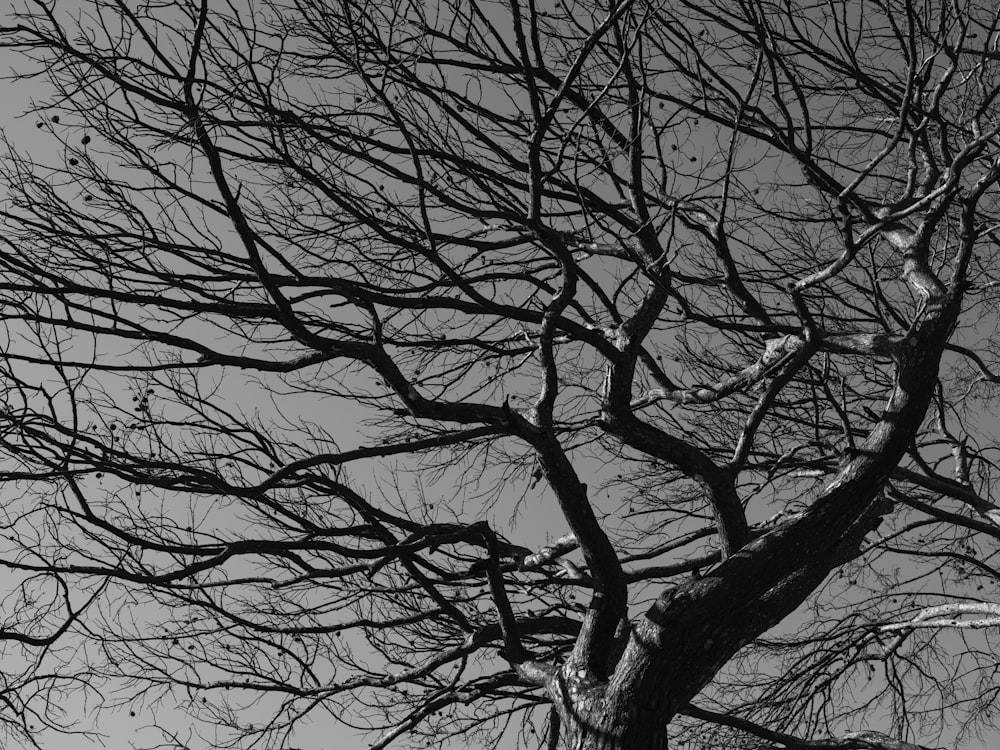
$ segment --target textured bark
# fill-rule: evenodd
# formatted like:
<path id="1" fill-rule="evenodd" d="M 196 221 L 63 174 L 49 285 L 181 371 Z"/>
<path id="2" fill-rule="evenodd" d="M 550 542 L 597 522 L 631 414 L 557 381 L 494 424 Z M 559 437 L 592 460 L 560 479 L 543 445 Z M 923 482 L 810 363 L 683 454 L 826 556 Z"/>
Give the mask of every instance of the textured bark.
<path id="1" fill-rule="evenodd" d="M 584 672 L 562 670 L 550 686 L 550 693 L 560 715 L 562 731 L 562 746 L 568 750 L 664 750 L 668 747 L 667 722 L 662 714 L 653 706 L 638 700 L 628 691 L 612 692 L 606 683 L 594 680 Z"/>

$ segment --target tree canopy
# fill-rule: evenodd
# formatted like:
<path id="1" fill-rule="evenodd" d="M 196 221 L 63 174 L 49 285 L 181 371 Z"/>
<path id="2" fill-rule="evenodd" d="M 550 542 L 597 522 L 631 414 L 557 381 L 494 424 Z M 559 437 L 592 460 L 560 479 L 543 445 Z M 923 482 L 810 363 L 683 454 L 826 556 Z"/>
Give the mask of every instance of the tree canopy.
<path id="1" fill-rule="evenodd" d="M 375 748 L 446 745 L 509 748 L 787 748 L 895 750 L 964 743 L 995 726 L 1000 516 L 996 500 L 1000 190 L 1000 18 L 992 3 L 947 1 L 467 0 L 16 0 L 0 29 L 11 86 L 34 97 L 25 118 L 6 126 L 0 169 L 0 449 L 1 723 L 17 742 L 62 742 L 56 731 L 96 732 L 130 713 L 136 747 L 320 748 L 339 732 Z"/>

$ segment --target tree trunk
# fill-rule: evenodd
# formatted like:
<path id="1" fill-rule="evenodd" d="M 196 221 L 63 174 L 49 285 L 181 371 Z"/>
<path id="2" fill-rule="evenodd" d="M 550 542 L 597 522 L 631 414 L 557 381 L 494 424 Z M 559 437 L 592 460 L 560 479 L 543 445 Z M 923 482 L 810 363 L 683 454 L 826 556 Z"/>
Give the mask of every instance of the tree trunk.
<path id="1" fill-rule="evenodd" d="M 940 357 L 959 303 L 953 299 L 947 309 L 939 305 L 917 325 L 897 355 L 896 385 L 883 414 L 856 457 L 840 471 L 808 509 L 793 520 L 750 542 L 703 578 L 665 591 L 644 615 L 632 622 L 626 646 L 607 679 L 600 679 L 583 667 L 588 662 L 581 658 L 572 659 L 548 680 L 547 688 L 562 722 L 562 746 L 568 750 L 664 750 L 667 746 L 667 725 L 740 648 L 794 611 L 836 566 L 857 554 L 865 535 L 875 528 L 891 504 L 879 502 L 883 484 L 900 459 L 923 420 L 935 386 Z"/>
<path id="2" fill-rule="evenodd" d="M 640 700 L 630 691 L 612 692 L 606 683 L 592 680 L 582 673 L 572 674 L 563 669 L 552 687 L 561 726 L 560 747 L 566 750 L 664 750 L 668 747 L 667 728 L 670 716 L 647 700 Z"/>

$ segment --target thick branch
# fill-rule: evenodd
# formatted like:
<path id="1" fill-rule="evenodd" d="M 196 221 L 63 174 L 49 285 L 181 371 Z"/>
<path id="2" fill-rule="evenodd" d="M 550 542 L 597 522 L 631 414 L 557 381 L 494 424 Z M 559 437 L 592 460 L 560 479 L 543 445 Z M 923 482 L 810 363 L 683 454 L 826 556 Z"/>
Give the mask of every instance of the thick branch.
<path id="1" fill-rule="evenodd" d="M 647 390 L 643 395 L 633 400 L 629 406 L 633 409 L 639 409 L 664 400 L 680 404 L 705 404 L 714 402 L 747 388 L 761 381 L 780 367 L 805 345 L 800 337 L 792 335 L 786 335 L 781 337 L 768 340 L 765 346 L 765 351 L 757 361 L 736 373 L 709 386 L 698 386 L 684 389 L 668 390 L 660 388 Z"/>

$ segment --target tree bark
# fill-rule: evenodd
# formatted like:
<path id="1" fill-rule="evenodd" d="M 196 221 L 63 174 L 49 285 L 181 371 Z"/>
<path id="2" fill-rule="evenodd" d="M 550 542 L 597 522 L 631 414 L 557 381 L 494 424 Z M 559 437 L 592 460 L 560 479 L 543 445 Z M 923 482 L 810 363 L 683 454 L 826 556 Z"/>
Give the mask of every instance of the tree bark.
<path id="1" fill-rule="evenodd" d="M 568 750 L 664 750 L 668 747 L 667 722 L 653 702 L 640 700 L 630 690 L 611 691 L 606 683 L 594 680 L 582 671 L 573 673 L 564 668 L 557 674 L 549 688 L 555 706 L 560 716 L 562 747 Z"/>

